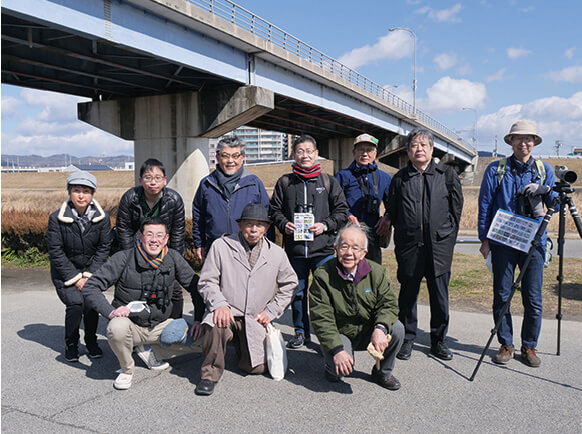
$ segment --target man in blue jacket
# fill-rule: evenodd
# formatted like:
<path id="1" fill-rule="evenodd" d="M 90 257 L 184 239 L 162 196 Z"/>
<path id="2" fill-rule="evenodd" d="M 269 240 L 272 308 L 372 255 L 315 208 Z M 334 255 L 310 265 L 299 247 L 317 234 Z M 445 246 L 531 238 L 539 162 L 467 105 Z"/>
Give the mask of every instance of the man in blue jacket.
<path id="1" fill-rule="evenodd" d="M 239 228 L 236 220 L 240 217 L 245 206 L 250 203 L 258 203 L 264 205 L 267 211 L 269 207 L 269 197 L 261 180 L 255 175 L 247 171 L 243 166 L 245 155 L 245 144 L 237 136 L 228 136 L 219 141 L 216 152 L 218 164 L 216 169 L 201 181 L 193 201 L 192 216 L 194 245 L 196 254 L 199 259 L 203 260 L 211 244 L 224 234 L 232 234 L 238 232 Z"/>
<path id="2" fill-rule="evenodd" d="M 340 170 L 335 176 L 344 192 L 349 208 L 348 221 L 354 224 L 364 223 L 372 230 L 368 235 L 368 251 L 366 258 L 381 264 L 383 260 L 378 237 L 387 235 L 390 230 L 390 221 L 387 215 L 388 192 L 391 179 L 390 175 L 379 169 L 375 161 L 377 154 L 378 139 L 368 134 L 361 134 L 354 140 L 354 147 L 352 151 L 354 160 L 347 169 Z M 385 208 L 385 215 L 380 218 L 380 206 L 383 201 Z"/>
<path id="3" fill-rule="evenodd" d="M 491 253 L 494 282 L 494 291 L 493 312 L 496 323 L 513 287 L 515 268 L 523 266 L 527 253 L 487 239 L 488 230 L 497 211 L 501 209 L 540 221 L 544 215 L 543 201 L 549 206 L 556 193 L 551 190 L 555 183 L 555 175 L 550 165 L 532 158 L 532 148 L 542 142 L 534 121 L 517 121 L 503 140 L 513 148 L 512 157 L 490 163 L 484 174 L 479 196 L 478 234 L 482 243 L 480 250 L 485 258 Z M 524 308 L 524 317 L 521 330 L 521 357 L 526 364 L 533 367 L 540 367 L 541 361 L 535 352 L 542 322 L 542 288 L 546 238 L 545 233 L 535 250 L 521 282 L 521 291 Z M 514 356 L 513 334 L 511 313 L 508 309 L 500 324 L 497 334 L 501 347 L 492 361 L 499 364 L 507 364 Z"/>

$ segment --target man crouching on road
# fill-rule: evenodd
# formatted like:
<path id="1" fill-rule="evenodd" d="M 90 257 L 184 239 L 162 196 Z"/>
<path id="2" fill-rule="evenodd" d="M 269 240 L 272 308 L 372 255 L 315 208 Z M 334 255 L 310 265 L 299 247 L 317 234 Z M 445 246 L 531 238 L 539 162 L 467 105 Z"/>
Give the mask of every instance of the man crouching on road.
<path id="1" fill-rule="evenodd" d="M 165 223 L 158 217 L 146 218 L 142 223 L 135 248 L 121 251 L 112 256 L 86 283 L 83 289 L 83 293 L 86 303 L 105 317 L 110 319 L 107 329 L 107 336 L 110 347 L 117 357 L 121 366 L 120 373 L 114 382 L 114 387 L 119 390 L 130 389 L 135 365 L 132 355 L 133 347 L 144 344 L 159 343 L 160 335 L 166 325 L 171 322 L 170 315 L 172 311 L 172 293 L 175 279 L 191 293 L 195 309 L 195 320 L 193 326 L 194 339 L 198 338 L 201 330 L 200 321 L 205 307 L 197 291 L 198 278 L 190 266 L 179 252 L 167 247 L 169 237 Z M 110 305 L 103 292 L 115 284 L 114 299 Z M 136 308 L 130 309 L 127 304 L 134 301 L 141 301 Z M 161 370 L 169 367 L 169 363 L 157 364 L 156 369 Z"/>
<path id="2" fill-rule="evenodd" d="M 365 350 L 371 341 L 377 353 L 384 354 L 378 370 L 375 366 L 372 371 L 372 379 L 387 390 L 399 390 L 400 382 L 392 374 L 395 363 L 395 357 L 401 346 L 404 334 L 403 324 L 398 320 L 397 298 L 391 289 L 383 267 L 376 263 L 365 259 L 368 241 L 363 225 L 349 223 L 338 232 L 335 243 L 336 259 L 329 261 L 315 271 L 313 282 L 310 288 L 310 312 L 312 324 L 323 350 L 325 361 L 325 377 L 332 382 L 340 382 L 342 376 L 350 375 L 354 368 L 354 350 Z"/>
<path id="3" fill-rule="evenodd" d="M 244 209 L 241 216 L 237 221 L 241 232 L 231 235 L 224 235 L 212 244 L 203 267 L 199 285 L 200 293 L 207 306 L 203 321 L 204 338 L 202 346 L 205 357 L 201 369 L 201 379 L 194 393 L 200 395 L 211 395 L 225 368 L 225 353 L 227 343 L 234 338 L 236 351 L 239 358 L 239 368 L 244 372 L 251 374 L 262 374 L 267 370 L 264 343 L 266 335 L 266 326 L 274 319 L 280 317 L 290 303 L 298 282 L 297 277 L 284 251 L 263 236 L 269 228 L 269 220 L 265 207 L 260 204 L 248 204 Z"/>

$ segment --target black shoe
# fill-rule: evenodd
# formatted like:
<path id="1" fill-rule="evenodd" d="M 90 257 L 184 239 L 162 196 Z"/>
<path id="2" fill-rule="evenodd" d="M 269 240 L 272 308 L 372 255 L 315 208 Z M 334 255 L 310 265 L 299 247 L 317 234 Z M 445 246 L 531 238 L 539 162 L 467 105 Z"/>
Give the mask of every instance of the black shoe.
<path id="1" fill-rule="evenodd" d="M 103 357 L 103 352 L 96 342 L 95 344 L 86 344 L 86 346 L 88 353 L 88 357 L 91 359 L 95 359 Z"/>
<path id="2" fill-rule="evenodd" d="M 374 367 L 371 374 L 372 377 L 375 382 L 386 389 L 394 391 L 400 389 L 401 385 L 398 379 L 392 375 L 388 376 L 383 374 Z"/>
<path id="3" fill-rule="evenodd" d="M 332 383 L 342 383 L 343 381 L 341 377 L 336 375 L 336 374 L 331 372 L 326 369 L 324 371 L 324 375 L 327 380 Z"/>
<path id="4" fill-rule="evenodd" d="M 398 359 L 403 360 L 409 360 L 411 356 L 414 341 L 410 340 L 404 340 L 404 341 L 399 351 L 396 356 Z"/>
<path id="5" fill-rule="evenodd" d="M 69 362 L 78 362 L 79 360 L 79 354 L 77 345 L 73 344 L 67 346 L 65 352 L 65 360 Z"/>
<path id="6" fill-rule="evenodd" d="M 305 343 L 306 342 L 304 333 L 297 333 L 291 338 L 290 338 L 287 344 L 287 347 L 293 349 L 297 349 L 302 347 Z"/>
<path id="7" fill-rule="evenodd" d="M 431 351 L 430 349 L 431 354 L 440 359 L 443 360 L 447 361 L 452 360 L 453 356 L 452 352 L 450 351 L 444 342 L 440 341 L 437 342 L 431 345 Z"/>
<path id="8" fill-rule="evenodd" d="M 204 379 L 202 379 L 198 384 L 195 390 L 195 394 L 198 395 L 207 396 L 212 395 L 216 383 L 210 380 Z"/>

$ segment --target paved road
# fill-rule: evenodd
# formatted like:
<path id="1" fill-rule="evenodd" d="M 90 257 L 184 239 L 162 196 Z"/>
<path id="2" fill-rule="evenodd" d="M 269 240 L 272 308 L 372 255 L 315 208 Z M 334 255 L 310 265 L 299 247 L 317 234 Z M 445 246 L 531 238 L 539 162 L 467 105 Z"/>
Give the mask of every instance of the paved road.
<path id="1" fill-rule="evenodd" d="M 446 363 L 428 356 L 428 314 L 426 306 L 419 306 L 421 332 L 410 361 L 397 363 L 395 373 L 402 383 L 401 391 L 388 392 L 368 380 L 373 360 L 365 353 L 357 353 L 355 375 L 339 385 L 330 384 L 323 378 L 317 344 L 301 350 L 289 352 L 290 369 L 282 382 L 276 382 L 266 377 L 245 377 L 237 371 L 234 350 L 230 349 L 226 372 L 212 397 L 196 397 L 192 391 L 199 380 L 200 356 L 196 354 L 172 360 L 170 369 L 162 373 L 149 371 L 138 362 L 132 389 L 118 392 L 111 387 L 118 365 L 103 336 L 105 320 L 101 320 L 99 341 L 105 352 L 104 358 L 91 362 L 84 354 L 76 365 L 65 362 L 62 355 L 64 310 L 50 285 L 46 273 L 10 272 L 3 270 L 2 278 L 2 432 L 333 432 L 545 432 L 580 433 L 582 424 L 581 408 L 582 398 L 582 322 L 562 322 L 561 356 L 556 356 L 556 320 L 544 320 L 539 348 L 543 364 L 539 369 L 529 368 L 516 359 L 505 367 L 493 365 L 490 360 L 495 351 L 490 349 L 474 382 L 468 382 L 493 324 L 489 315 L 453 311 L 449 337 L 455 359 Z M 286 337 L 292 332 L 289 310 L 280 323 Z"/>

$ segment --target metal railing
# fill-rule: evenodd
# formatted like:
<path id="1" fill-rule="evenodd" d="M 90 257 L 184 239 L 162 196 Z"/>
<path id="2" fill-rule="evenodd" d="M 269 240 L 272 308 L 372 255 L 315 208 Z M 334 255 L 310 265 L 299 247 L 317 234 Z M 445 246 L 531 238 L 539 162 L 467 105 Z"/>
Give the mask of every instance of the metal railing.
<path id="1" fill-rule="evenodd" d="M 188 2 L 249 32 L 321 68 L 322 71 L 330 72 L 368 92 L 379 97 L 399 109 L 411 114 L 427 125 L 451 137 L 459 139 L 455 132 L 416 108 L 412 105 L 390 92 L 384 87 L 376 83 L 359 73 L 313 47 L 305 43 L 278 27 L 261 18 L 244 8 L 228 0 L 188 0 Z"/>

